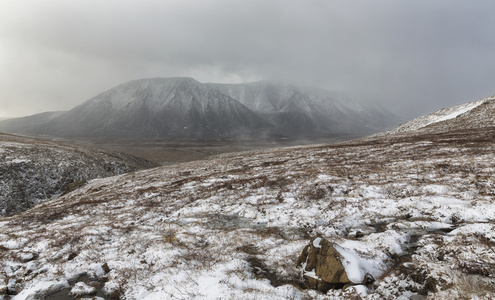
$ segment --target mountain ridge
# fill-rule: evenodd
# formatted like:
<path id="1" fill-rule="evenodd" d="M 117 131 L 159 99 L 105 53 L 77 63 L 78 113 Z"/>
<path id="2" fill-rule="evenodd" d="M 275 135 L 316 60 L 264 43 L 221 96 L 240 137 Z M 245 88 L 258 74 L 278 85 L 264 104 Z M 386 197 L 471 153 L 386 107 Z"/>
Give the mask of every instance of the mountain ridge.
<path id="1" fill-rule="evenodd" d="M 276 84 L 263 81 L 252 83 L 231 85 L 227 84 L 201 83 L 190 77 L 172 77 L 170 78 L 152 78 L 133 80 L 101 93 L 66 112 L 59 114 L 48 113 L 0 122 L 0 129 L 12 133 L 44 134 L 58 136 L 111 136 L 137 138 L 184 138 L 203 139 L 232 138 L 248 136 L 255 137 L 285 136 L 292 137 L 330 136 L 340 134 L 365 135 L 389 128 L 394 121 L 387 112 L 374 108 L 368 108 L 348 98 L 342 99 L 334 93 L 320 89 L 303 88 L 288 84 Z"/>

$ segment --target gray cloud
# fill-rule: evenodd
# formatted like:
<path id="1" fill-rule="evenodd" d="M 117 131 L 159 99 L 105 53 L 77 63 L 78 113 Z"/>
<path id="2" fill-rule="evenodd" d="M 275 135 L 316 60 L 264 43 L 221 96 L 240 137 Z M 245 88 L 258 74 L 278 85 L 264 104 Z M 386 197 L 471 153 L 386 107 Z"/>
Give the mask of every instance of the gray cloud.
<path id="1" fill-rule="evenodd" d="M 101 92 L 125 81 L 146 77 L 190 76 L 204 82 L 238 82 L 262 79 L 289 80 L 303 84 L 341 90 L 363 100 L 377 102 L 400 114 L 410 117 L 428 112 L 442 107 L 477 99 L 495 93 L 495 30 L 495 20 L 491 15 L 495 8 L 494 1 L 419 0 L 415 1 L 380 0 L 376 1 L 320 0 L 303 1 L 289 0 L 252 0 L 248 1 L 214 0 L 163 1 L 155 0 L 126 1 L 110 0 L 103 1 L 91 0 L 80 1 L 48 0 L 30 2 L 28 6 L 22 1 L 2 1 L 0 8 L 0 116 L 19 116 L 45 111 L 68 109 Z"/>

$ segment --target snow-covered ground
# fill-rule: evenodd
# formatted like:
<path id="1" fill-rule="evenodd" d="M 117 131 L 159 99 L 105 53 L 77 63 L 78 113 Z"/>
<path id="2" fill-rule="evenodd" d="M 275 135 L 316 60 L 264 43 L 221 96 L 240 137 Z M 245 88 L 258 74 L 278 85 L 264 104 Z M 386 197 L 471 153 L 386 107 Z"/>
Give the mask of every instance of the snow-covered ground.
<path id="1" fill-rule="evenodd" d="M 494 201 L 495 129 L 468 132 L 417 136 L 395 136 L 379 137 L 340 144 L 272 150 L 220 156 L 211 160 L 186 163 L 91 181 L 83 187 L 57 199 L 46 202 L 20 215 L 0 219 L 0 278 L 4 278 L 4 289 L 17 290 L 17 296 L 0 296 L 6 299 L 34 299 L 43 295 L 95 295 L 102 298 L 141 299 L 343 299 L 424 299 L 491 299 L 495 297 L 495 205 Z M 296 261 L 304 247 L 316 235 L 335 243 L 348 262 L 353 277 L 368 271 L 376 278 L 372 288 L 359 285 L 342 290 L 330 290 L 326 295 L 302 288 L 301 269 L 296 267 Z"/>

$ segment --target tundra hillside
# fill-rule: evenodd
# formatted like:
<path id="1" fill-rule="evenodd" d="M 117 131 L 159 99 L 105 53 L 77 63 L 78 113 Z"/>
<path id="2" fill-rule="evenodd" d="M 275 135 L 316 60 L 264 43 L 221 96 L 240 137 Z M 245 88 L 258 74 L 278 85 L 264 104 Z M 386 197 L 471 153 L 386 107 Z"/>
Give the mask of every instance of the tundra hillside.
<path id="1" fill-rule="evenodd" d="M 38 203 L 60 195 L 83 184 L 90 179 L 112 176 L 155 166 L 153 163 L 132 156 L 114 152 L 98 150 L 91 148 L 10 135 L 0 133 L 0 216 L 14 214 L 27 209 Z"/>
<path id="2" fill-rule="evenodd" d="M 495 205 L 494 201 L 495 143 L 495 127 L 436 133 L 410 133 L 371 138 L 338 144 L 268 150 L 220 157 L 147 170 L 91 181 L 81 188 L 20 214 L 0 219 L 0 277 L 5 281 L 4 294 L 17 294 L 14 299 L 92 295 L 118 299 L 367 299 L 428 298 L 443 299 L 476 298 L 489 299 L 495 297 Z M 305 289 L 296 260 L 311 237 L 321 236 L 368 263 L 362 267 L 376 279 L 372 286 L 354 286 L 329 291 L 325 294 Z"/>

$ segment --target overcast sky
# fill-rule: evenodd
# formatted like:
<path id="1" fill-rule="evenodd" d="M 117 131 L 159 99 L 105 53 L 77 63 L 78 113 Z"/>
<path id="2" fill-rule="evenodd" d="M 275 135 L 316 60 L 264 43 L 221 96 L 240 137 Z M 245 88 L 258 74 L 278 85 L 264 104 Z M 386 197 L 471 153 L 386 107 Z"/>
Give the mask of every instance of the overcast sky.
<path id="1" fill-rule="evenodd" d="M 21 116 L 47 111 L 67 110 L 103 91 L 130 80 L 149 77 L 189 76 L 203 82 L 243 82 L 265 79 L 282 80 L 347 92 L 351 96 L 368 101 L 377 101 L 393 111 L 406 117 L 413 117 L 447 106 L 479 99 L 495 93 L 495 1 L 491 0 L 338 0 L 134 0 L 79 0 L 1 0 L 0 5 L 0 117 Z"/>

